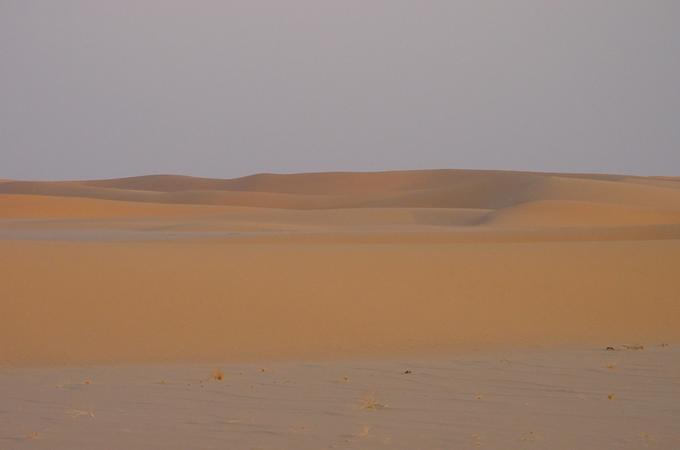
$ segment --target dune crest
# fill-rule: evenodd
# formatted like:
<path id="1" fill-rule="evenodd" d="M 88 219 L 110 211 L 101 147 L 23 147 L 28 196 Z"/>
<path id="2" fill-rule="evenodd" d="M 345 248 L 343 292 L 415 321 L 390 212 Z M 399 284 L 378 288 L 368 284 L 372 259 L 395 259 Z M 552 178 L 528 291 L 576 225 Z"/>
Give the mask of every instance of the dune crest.
<path id="1" fill-rule="evenodd" d="M 550 200 L 565 200 L 680 209 L 680 183 L 672 179 L 627 176 L 462 170 L 434 170 L 361 173 L 347 173 L 337 172 L 281 175 L 263 174 L 226 180 L 167 175 L 160 175 L 104 180 L 46 182 L 12 181 L 0 184 L 0 194 L 24 194 L 89 198 L 138 202 L 220 205 L 286 209 L 318 209 L 384 207 L 493 209 L 504 208 L 531 201 Z"/>

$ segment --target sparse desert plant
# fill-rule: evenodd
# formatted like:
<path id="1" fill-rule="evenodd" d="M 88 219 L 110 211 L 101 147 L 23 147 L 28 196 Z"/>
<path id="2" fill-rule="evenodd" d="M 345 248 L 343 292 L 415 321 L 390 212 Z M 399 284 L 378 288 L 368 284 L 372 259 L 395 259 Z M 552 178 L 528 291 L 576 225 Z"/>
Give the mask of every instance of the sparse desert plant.
<path id="1" fill-rule="evenodd" d="M 211 378 L 216 381 L 220 381 L 220 382 L 224 380 L 224 373 L 219 369 L 215 369 L 212 371 Z"/>
<path id="2" fill-rule="evenodd" d="M 643 345 L 635 344 L 633 345 L 623 345 L 623 347 L 627 350 L 644 350 L 644 346 Z"/>
<path id="3" fill-rule="evenodd" d="M 72 409 L 66 412 L 71 416 L 75 418 L 82 417 L 88 417 L 93 419 L 96 417 L 94 412 L 92 411 L 88 411 L 76 409 Z"/>
<path id="4" fill-rule="evenodd" d="M 535 432 L 531 431 L 530 431 L 520 436 L 520 441 L 527 442 L 533 442 L 537 440 L 538 440 L 538 436 Z"/>
<path id="5" fill-rule="evenodd" d="M 35 431 L 27 435 L 26 438 L 28 440 L 36 440 L 41 438 L 41 436 L 39 432 Z"/>
<path id="6" fill-rule="evenodd" d="M 374 410 L 385 409 L 386 405 L 378 401 L 378 400 L 374 392 L 371 392 L 364 395 L 361 400 L 360 405 L 361 409 L 366 410 Z"/>

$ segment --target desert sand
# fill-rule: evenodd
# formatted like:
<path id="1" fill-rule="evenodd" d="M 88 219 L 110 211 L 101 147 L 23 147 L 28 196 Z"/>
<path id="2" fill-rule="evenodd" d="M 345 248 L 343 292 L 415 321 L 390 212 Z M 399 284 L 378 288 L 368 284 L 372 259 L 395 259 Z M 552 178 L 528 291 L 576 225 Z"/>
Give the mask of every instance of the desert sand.
<path id="1" fill-rule="evenodd" d="M 155 448 L 419 448 L 508 448 L 677 448 L 680 397 L 677 384 L 680 335 L 680 178 L 461 170 L 263 175 L 227 180 L 164 175 L 108 180 L 44 182 L 0 181 L 0 395 L 0 448 L 112 448 L 95 437 L 108 432 L 118 448 L 149 448 L 149 436 L 163 434 Z M 358 407 L 362 395 L 378 396 L 369 412 Z M 214 366 L 224 371 L 224 381 L 209 378 Z"/>
<path id="2" fill-rule="evenodd" d="M 183 449 L 511 449 L 599 450 L 604 449 L 676 449 L 680 444 L 678 420 L 680 349 L 677 345 L 636 350 L 571 349 L 467 353 L 436 359 L 409 358 L 386 361 L 349 361 L 218 365 L 200 364 L 130 365 L 0 370 L 0 448 L 7 449 Z"/>

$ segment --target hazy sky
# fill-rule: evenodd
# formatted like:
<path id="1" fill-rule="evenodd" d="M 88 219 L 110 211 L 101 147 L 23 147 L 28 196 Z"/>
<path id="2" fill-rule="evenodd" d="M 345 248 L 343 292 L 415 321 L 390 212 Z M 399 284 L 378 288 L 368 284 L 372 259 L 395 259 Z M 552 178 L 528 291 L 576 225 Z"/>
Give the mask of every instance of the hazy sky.
<path id="1" fill-rule="evenodd" d="M 157 173 L 180 173 L 224 178 L 261 172 L 419 168 L 479 168 L 615 172 L 680 175 L 680 1 L 672 0 L 499 0 L 495 1 L 417 0 L 190 0 L 0 0 L 0 177 L 45 179 L 110 177 Z"/>

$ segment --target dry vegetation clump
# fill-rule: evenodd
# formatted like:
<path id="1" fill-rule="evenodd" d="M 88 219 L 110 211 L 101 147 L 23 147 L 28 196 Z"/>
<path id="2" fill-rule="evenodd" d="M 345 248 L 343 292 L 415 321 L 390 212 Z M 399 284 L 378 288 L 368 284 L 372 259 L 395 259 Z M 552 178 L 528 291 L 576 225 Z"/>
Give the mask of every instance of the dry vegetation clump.
<path id="1" fill-rule="evenodd" d="M 633 345 L 623 345 L 623 349 L 624 348 L 627 350 L 644 350 L 644 346 L 643 345 L 635 344 Z"/>
<path id="2" fill-rule="evenodd" d="M 362 397 L 360 404 L 361 409 L 366 410 L 377 410 L 386 408 L 386 405 L 378 401 L 377 397 L 376 397 L 375 393 L 371 392 L 372 393 L 368 393 Z"/>
<path id="3" fill-rule="evenodd" d="M 225 376 L 222 370 L 218 369 L 214 369 L 212 372 L 211 377 L 213 380 L 218 381 L 220 382 L 224 380 L 224 376 Z"/>

